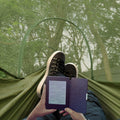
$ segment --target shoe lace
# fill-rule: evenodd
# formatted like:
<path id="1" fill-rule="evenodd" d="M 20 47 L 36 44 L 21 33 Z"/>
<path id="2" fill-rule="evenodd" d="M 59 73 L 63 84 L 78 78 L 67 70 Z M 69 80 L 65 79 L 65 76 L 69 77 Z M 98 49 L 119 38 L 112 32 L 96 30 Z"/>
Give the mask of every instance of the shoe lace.
<path id="1" fill-rule="evenodd" d="M 53 58 L 52 61 L 50 68 L 49 76 L 50 75 L 55 75 L 59 73 L 62 73 L 63 75 L 64 71 L 64 61 L 62 59 L 58 58 Z"/>

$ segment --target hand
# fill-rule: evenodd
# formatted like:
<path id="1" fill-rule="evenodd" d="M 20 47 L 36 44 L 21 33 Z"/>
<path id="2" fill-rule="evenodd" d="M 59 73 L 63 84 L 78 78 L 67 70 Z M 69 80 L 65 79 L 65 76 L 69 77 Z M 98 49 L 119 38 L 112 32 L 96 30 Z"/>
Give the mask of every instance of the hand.
<path id="1" fill-rule="evenodd" d="M 64 113 L 63 114 L 63 116 L 65 116 L 69 114 L 71 115 L 69 116 L 71 116 L 73 120 L 86 120 L 83 114 L 81 113 L 76 112 L 73 110 L 69 108 L 65 108 L 65 110 L 60 111 L 60 114 Z"/>
<path id="2" fill-rule="evenodd" d="M 52 113 L 56 111 L 56 109 L 46 109 L 45 104 L 46 90 L 46 85 L 44 85 L 42 96 L 40 101 L 39 102 L 30 114 L 27 119 L 28 120 L 36 120 L 37 117 L 39 117 Z"/>

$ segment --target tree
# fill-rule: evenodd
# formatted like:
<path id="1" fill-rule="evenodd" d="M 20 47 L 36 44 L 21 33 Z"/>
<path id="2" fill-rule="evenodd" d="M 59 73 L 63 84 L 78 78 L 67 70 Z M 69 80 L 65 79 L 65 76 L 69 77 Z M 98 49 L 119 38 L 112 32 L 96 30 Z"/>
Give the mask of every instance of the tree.
<path id="1" fill-rule="evenodd" d="M 1 26 L 0 35 L 0 52 L 1 50 L 0 58 L 1 56 L 0 65 L 1 67 L 11 72 L 12 73 L 17 75 L 19 68 L 22 76 L 24 76 L 39 69 L 42 65 L 46 64 L 46 61 L 52 52 L 56 50 L 62 50 L 66 55 L 66 62 L 73 62 L 77 64 L 80 72 L 86 71 L 90 71 L 90 62 L 88 50 L 83 34 L 84 34 L 89 43 L 93 60 L 93 65 L 94 70 L 101 70 L 104 68 L 108 80 L 111 80 L 111 67 L 118 67 L 120 64 L 120 60 L 119 62 L 120 57 L 119 52 L 120 54 L 119 43 L 120 43 L 119 34 L 119 4 L 120 4 L 117 0 L 113 1 L 110 0 L 106 1 L 96 1 L 80 0 L 82 1 L 76 0 L 62 0 L 58 1 L 54 0 L 39 0 L 41 1 L 36 0 L 32 1 L 32 0 L 21 1 L 15 0 L 0 0 L 0 28 Z M 27 30 L 28 30 L 39 21 L 43 21 L 35 26 L 27 36 Z M 61 18 L 64 20 L 57 19 L 43 20 L 46 18 Z M 77 27 L 70 23 L 65 20 L 73 22 Z M 20 54 L 24 56 L 20 58 Z M 24 39 L 26 34 L 27 39 Z M 81 30 L 80 32 L 78 28 Z"/>

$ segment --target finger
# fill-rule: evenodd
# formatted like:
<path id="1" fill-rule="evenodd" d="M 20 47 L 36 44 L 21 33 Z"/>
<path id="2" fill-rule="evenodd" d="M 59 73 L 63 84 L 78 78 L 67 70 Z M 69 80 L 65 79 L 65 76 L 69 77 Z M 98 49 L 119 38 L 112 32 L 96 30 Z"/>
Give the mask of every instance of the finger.
<path id="1" fill-rule="evenodd" d="M 72 119 L 76 120 L 80 119 L 81 120 L 86 120 L 83 114 L 82 113 L 78 113 L 73 110 L 69 108 L 65 108 L 65 111 L 69 113 L 72 118 Z"/>
<path id="2" fill-rule="evenodd" d="M 65 111 L 71 115 L 75 113 L 75 111 L 73 111 L 73 110 L 69 108 L 65 108 Z"/>
<path id="3" fill-rule="evenodd" d="M 66 112 L 62 115 L 65 116 L 69 114 Z"/>
<path id="4" fill-rule="evenodd" d="M 48 114 L 52 113 L 56 111 L 56 109 L 47 109 L 46 112 Z"/>
<path id="5" fill-rule="evenodd" d="M 46 110 L 42 110 L 40 114 L 39 112 L 40 116 L 44 116 L 48 114 L 50 114 L 56 111 L 56 109 L 44 109 Z"/>
<path id="6" fill-rule="evenodd" d="M 45 109 L 49 112 L 55 112 L 57 110 L 55 109 Z"/>
<path id="7" fill-rule="evenodd" d="M 65 112 L 65 111 L 66 110 L 62 110 L 58 112 L 61 114 Z"/>

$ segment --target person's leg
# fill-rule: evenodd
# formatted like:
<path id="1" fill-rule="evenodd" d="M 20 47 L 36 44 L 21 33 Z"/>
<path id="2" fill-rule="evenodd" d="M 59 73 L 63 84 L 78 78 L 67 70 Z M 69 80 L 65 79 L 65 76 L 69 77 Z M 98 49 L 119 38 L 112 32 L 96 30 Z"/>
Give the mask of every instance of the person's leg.
<path id="1" fill-rule="evenodd" d="M 92 91 L 88 91 L 88 95 L 87 106 L 87 111 L 84 115 L 87 120 L 106 120 L 106 118 L 103 110 L 102 107 L 101 107 L 99 102 L 97 98 Z M 62 116 L 60 120 L 72 120 L 71 116 L 69 115 L 65 116 Z"/>
<path id="2" fill-rule="evenodd" d="M 37 93 L 38 97 L 41 97 L 42 91 L 43 86 L 46 80 L 47 76 L 60 76 L 64 74 L 64 67 L 65 57 L 64 53 L 60 51 L 57 51 L 53 53 L 49 58 L 47 62 L 46 71 L 43 77 L 37 87 Z"/>
<path id="3" fill-rule="evenodd" d="M 88 95 L 87 106 L 87 110 L 86 114 L 83 115 L 87 118 L 85 119 L 96 120 L 106 120 L 106 118 L 103 110 L 101 106 L 100 105 L 99 101 L 92 91 L 88 91 Z"/>
<path id="4" fill-rule="evenodd" d="M 99 103 L 98 99 L 97 98 L 92 91 L 88 91 L 88 95 L 87 106 L 87 110 L 86 114 L 83 115 L 87 118 L 85 119 L 96 120 L 106 120 L 106 118 L 104 114 L 104 112 L 102 108 Z M 77 77 L 78 71 L 77 67 L 72 63 L 69 63 L 65 65 L 65 72 L 67 77 L 74 77 L 72 76 Z M 62 115 L 61 120 L 72 120 L 71 116 L 69 115 L 65 116 L 63 116 Z"/>
<path id="5" fill-rule="evenodd" d="M 67 63 L 65 66 L 65 76 L 70 77 L 78 77 L 78 70 L 76 65 L 72 63 Z M 60 120 L 73 120 L 70 115 L 65 115 L 67 116 L 62 116 Z"/>
<path id="6" fill-rule="evenodd" d="M 37 93 L 39 97 L 42 92 L 41 91 L 42 86 L 45 82 L 47 76 L 64 76 L 64 71 L 65 67 L 64 69 L 65 64 L 64 66 L 65 61 L 65 57 L 64 53 L 60 51 L 57 51 L 53 53 L 49 58 L 47 62 L 47 65 L 46 72 L 43 78 L 39 84 L 37 88 Z M 52 114 L 50 114 L 40 118 L 40 120 L 44 119 L 45 120 L 50 120 L 48 119 L 53 120 L 58 120 L 60 119 L 60 115 L 58 110 Z"/>
<path id="7" fill-rule="evenodd" d="M 37 118 L 37 120 L 57 120 L 55 116 L 52 114 L 48 114 L 50 115 L 46 115 L 42 117 Z"/>
<path id="8" fill-rule="evenodd" d="M 65 115 L 67 116 L 62 116 L 60 120 L 73 120 L 70 115 Z"/>

